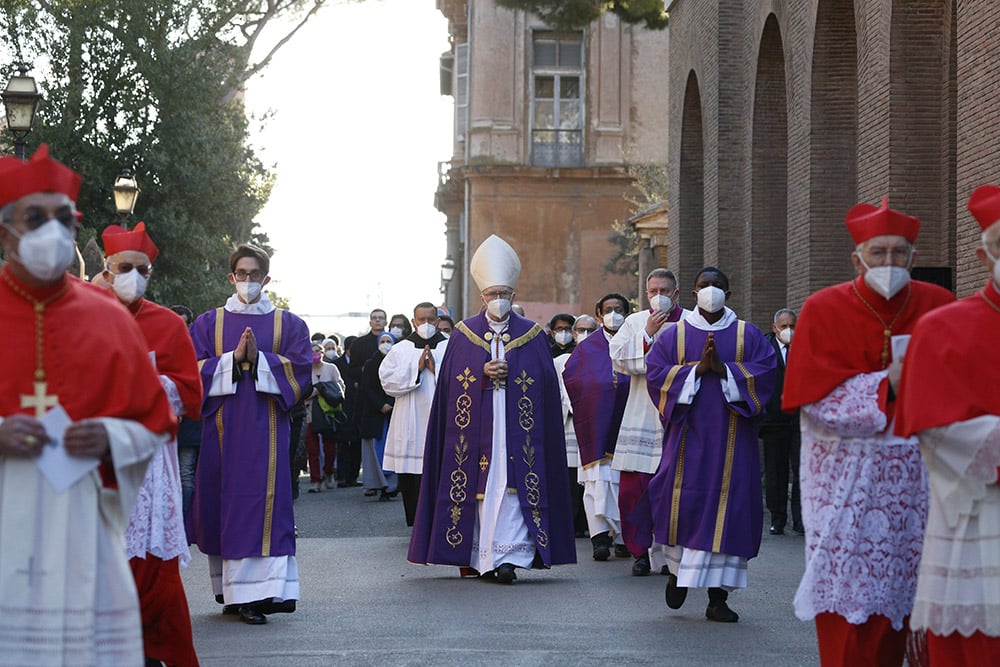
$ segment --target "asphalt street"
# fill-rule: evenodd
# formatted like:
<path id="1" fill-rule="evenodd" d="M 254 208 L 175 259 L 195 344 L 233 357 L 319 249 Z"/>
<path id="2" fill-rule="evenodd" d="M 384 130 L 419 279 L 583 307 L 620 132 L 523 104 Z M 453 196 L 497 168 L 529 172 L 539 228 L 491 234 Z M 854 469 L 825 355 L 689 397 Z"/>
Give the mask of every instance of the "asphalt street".
<path id="1" fill-rule="evenodd" d="M 182 572 L 190 606 L 196 647 L 202 665 L 528 665 L 551 667 L 565 665 L 726 665 L 779 667 L 818 664 L 813 625 L 794 618 L 791 601 L 803 568 L 803 537 L 764 535 L 760 556 L 750 562 L 748 589 L 731 594 L 729 604 L 741 617 L 737 624 L 720 624 L 705 620 L 706 592 L 692 589 L 683 608 L 675 612 L 664 605 L 665 576 L 632 577 L 630 558 L 593 562 L 589 539 L 577 540 L 578 564 L 545 570 L 518 571 L 518 581 L 512 586 L 459 577 L 457 568 L 414 566 L 405 561 L 409 530 L 404 523 L 401 499 L 385 502 L 363 496 L 361 488 L 334 489 L 310 495 L 304 491 L 295 504 L 302 599 L 295 614 L 271 615 L 266 626 L 248 626 L 234 616 L 223 616 L 211 593 L 205 557 L 192 547 L 193 564 Z"/>

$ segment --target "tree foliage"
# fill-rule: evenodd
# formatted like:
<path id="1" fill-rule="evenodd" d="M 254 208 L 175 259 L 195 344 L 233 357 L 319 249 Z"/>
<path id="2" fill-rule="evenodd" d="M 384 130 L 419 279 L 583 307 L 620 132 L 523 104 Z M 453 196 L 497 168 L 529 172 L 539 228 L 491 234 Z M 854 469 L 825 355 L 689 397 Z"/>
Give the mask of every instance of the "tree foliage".
<path id="1" fill-rule="evenodd" d="M 123 168 L 131 169 L 141 188 L 135 219 L 143 219 L 161 252 L 147 295 L 163 304 L 186 303 L 196 312 L 220 304 L 229 293 L 227 257 L 236 243 L 249 240 L 267 248 L 267 239 L 252 222 L 268 198 L 274 176 L 249 145 L 249 124 L 240 94 L 247 80 L 266 66 L 274 54 L 324 4 L 325 0 L 7 0 L 0 5 L 0 34 L 12 64 L 28 62 L 44 96 L 29 143 L 29 155 L 40 142 L 48 142 L 52 155 L 76 169 L 84 179 L 77 207 L 85 214 L 79 241 L 81 247 L 115 221 L 112 185 Z M 290 26 L 270 44 L 263 44 L 263 32 L 279 20 L 291 20 Z M 252 53 L 265 53 L 259 61 L 252 61 Z"/>
<path id="2" fill-rule="evenodd" d="M 644 23 L 648 29 L 662 29 L 667 27 L 668 21 L 664 0 L 497 0 L 498 5 L 512 9 L 522 9 L 532 12 L 550 26 L 562 29 L 579 29 L 588 25 L 606 12 L 612 12 L 627 23 Z"/>

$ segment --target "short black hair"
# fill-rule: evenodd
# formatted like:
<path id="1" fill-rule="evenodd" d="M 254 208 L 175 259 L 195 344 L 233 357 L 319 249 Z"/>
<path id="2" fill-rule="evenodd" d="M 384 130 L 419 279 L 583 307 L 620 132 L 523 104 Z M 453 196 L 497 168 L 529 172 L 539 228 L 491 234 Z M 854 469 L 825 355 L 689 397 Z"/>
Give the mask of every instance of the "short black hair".
<path id="1" fill-rule="evenodd" d="M 434 310 L 437 316 L 437 307 L 432 303 L 425 301 L 426 302 L 421 302 L 416 305 L 413 312 L 414 317 L 416 317 L 416 310 L 424 308 L 430 308 Z"/>
<path id="2" fill-rule="evenodd" d="M 438 319 L 439 321 L 443 320 L 448 322 L 449 323 L 454 327 L 455 323 L 454 319 L 451 316 L 447 315 L 439 315 Z"/>
<path id="3" fill-rule="evenodd" d="M 609 293 L 599 299 L 596 304 L 595 314 L 600 315 L 604 304 L 607 300 L 617 299 L 622 303 L 627 315 L 631 311 L 631 305 L 628 299 L 619 293 Z"/>
<path id="4" fill-rule="evenodd" d="M 311 339 L 312 341 L 321 342 L 327 338 L 328 337 L 324 334 L 319 332 L 312 334 Z"/>
<path id="5" fill-rule="evenodd" d="M 725 287 L 725 291 L 729 292 L 730 286 L 728 276 L 721 270 L 713 266 L 707 266 L 699 270 L 696 275 L 694 284 L 697 285 L 699 279 L 703 274 L 710 273 L 717 274 L 721 279 Z"/>
<path id="6" fill-rule="evenodd" d="M 193 311 L 185 305 L 173 305 L 169 309 L 181 316 L 189 327 L 193 323 L 194 317 Z"/>
<path id="7" fill-rule="evenodd" d="M 559 313 L 554 315 L 549 322 L 548 326 L 550 330 L 554 329 L 557 322 L 563 321 L 567 323 L 572 327 L 575 321 L 575 316 L 565 313 Z"/>
<path id="8" fill-rule="evenodd" d="M 237 246 L 234 252 L 230 255 L 229 262 L 230 271 L 235 273 L 236 267 L 236 263 L 242 258 L 247 257 L 257 259 L 261 270 L 265 275 L 269 275 L 269 269 L 270 259 L 267 253 L 263 249 L 249 243 L 245 243 Z"/>

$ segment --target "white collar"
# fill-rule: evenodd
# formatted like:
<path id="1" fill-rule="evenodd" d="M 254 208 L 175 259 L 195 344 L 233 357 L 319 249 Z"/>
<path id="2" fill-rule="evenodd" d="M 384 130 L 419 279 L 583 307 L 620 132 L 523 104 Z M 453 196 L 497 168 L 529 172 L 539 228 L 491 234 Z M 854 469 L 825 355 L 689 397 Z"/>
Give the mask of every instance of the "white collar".
<path id="1" fill-rule="evenodd" d="M 683 319 L 696 328 L 707 331 L 716 331 L 724 329 L 728 327 L 738 319 L 735 312 L 729 308 L 724 306 L 724 313 L 722 317 L 713 324 L 708 322 L 701 314 L 700 310 L 696 308 L 689 312 Z"/>
<path id="2" fill-rule="evenodd" d="M 261 293 L 260 299 L 256 302 L 251 304 L 243 303 L 236 294 L 231 295 L 224 306 L 225 310 L 233 313 L 244 314 L 259 315 L 268 314 L 275 310 L 275 306 L 270 301 L 265 291 Z"/>

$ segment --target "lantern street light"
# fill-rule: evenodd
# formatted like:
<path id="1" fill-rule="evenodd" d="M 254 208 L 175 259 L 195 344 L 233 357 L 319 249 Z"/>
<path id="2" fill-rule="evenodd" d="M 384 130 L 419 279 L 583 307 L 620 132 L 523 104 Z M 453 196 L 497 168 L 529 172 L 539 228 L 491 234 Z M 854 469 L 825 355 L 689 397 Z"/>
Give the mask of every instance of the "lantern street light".
<path id="1" fill-rule="evenodd" d="M 23 63 L 18 66 L 19 74 L 12 76 L 1 96 L 6 114 L 7 129 L 11 131 L 14 137 L 15 156 L 23 160 L 25 156 L 25 137 L 32 129 L 34 118 L 41 96 L 38 92 L 34 79 L 27 75 L 28 67 Z"/>
<path id="2" fill-rule="evenodd" d="M 448 285 L 454 277 L 455 269 L 455 261 L 448 255 L 441 266 L 440 280 L 441 278 L 441 292 L 446 295 Z"/>
<path id="3" fill-rule="evenodd" d="M 138 187 L 137 182 L 127 167 L 116 179 L 114 185 L 113 190 L 116 212 L 121 226 L 125 228 L 133 213 L 138 196 L 141 191 Z"/>

